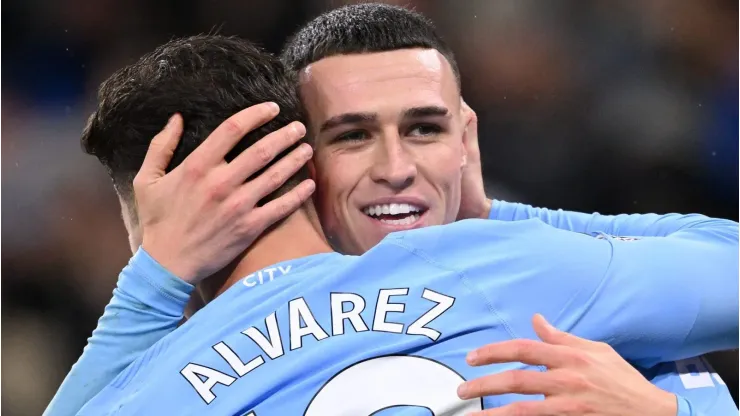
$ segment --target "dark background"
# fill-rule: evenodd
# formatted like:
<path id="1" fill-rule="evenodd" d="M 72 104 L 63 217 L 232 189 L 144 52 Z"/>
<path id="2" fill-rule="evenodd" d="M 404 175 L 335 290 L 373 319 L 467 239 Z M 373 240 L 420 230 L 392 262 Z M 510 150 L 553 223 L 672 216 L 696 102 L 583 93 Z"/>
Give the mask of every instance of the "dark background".
<path id="1" fill-rule="evenodd" d="M 490 196 L 542 206 L 608 213 L 635 212 L 695 212 L 738 220 L 738 2 L 731 0 L 578 1 L 498 0 L 422 1 L 395 2 L 412 5 L 433 19 L 456 51 L 463 78 L 464 97 L 479 114 L 485 176 Z M 79 136 L 87 114 L 95 107 L 94 90 L 113 71 L 173 37 L 220 30 L 224 34 L 241 35 L 277 52 L 285 38 L 309 18 L 344 1 L 206 0 L 25 0 L 5 3 L 2 78 L 2 413 L 9 415 L 37 415 L 41 412 L 81 350 L 111 294 L 118 274 L 130 255 L 115 196 L 105 171 L 79 148 Z M 733 392 L 737 392 L 738 353 L 733 352 L 713 361 Z"/>

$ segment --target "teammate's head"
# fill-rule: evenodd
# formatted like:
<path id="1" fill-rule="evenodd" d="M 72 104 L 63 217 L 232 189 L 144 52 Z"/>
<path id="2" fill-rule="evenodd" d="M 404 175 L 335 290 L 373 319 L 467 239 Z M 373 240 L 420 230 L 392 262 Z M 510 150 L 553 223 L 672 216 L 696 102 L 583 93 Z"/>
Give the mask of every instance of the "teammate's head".
<path id="1" fill-rule="evenodd" d="M 325 233 L 342 251 L 354 254 L 368 250 L 391 231 L 454 222 L 459 209 L 461 173 L 466 158 L 462 135 L 467 124 L 461 111 L 460 78 L 452 52 L 438 35 L 432 23 L 420 14 L 398 7 L 380 4 L 361 4 L 340 8 L 321 15 L 302 28 L 286 45 L 281 57 L 287 66 L 298 74 L 300 96 L 308 115 L 308 128 L 315 142 L 314 160 L 310 166 L 317 185 L 315 199 Z"/>
<path id="2" fill-rule="evenodd" d="M 168 170 L 177 166 L 221 123 L 236 112 L 261 102 L 272 101 L 280 105 L 280 114 L 268 123 L 246 135 L 227 157 L 227 161 L 267 134 L 293 121 L 302 119 L 299 102 L 295 92 L 295 82 L 287 73 L 278 58 L 241 39 L 216 35 L 201 35 L 170 41 L 142 57 L 135 63 L 116 72 L 102 84 L 98 92 L 98 107 L 89 119 L 81 140 L 85 152 L 96 156 L 108 170 L 123 206 L 124 219 L 132 239 L 137 240 L 137 220 L 132 186 L 134 177 L 142 165 L 150 141 L 164 126 L 170 116 L 177 112 L 184 117 L 184 131 Z M 278 195 L 295 186 L 307 175 L 301 171 L 272 196 Z"/>

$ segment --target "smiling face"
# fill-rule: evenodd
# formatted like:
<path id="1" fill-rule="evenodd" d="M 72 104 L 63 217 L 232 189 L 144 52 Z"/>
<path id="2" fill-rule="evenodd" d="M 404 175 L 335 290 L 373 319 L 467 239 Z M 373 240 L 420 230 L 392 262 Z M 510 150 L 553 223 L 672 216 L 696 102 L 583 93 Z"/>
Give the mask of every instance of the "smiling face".
<path id="1" fill-rule="evenodd" d="M 315 200 L 325 233 L 335 247 L 348 254 L 360 254 L 370 249 L 390 232 L 449 223 L 455 220 L 459 209 L 462 168 L 465 162 L 463 135 L 465 124 L 461 112 L 459 88 L 453 71 L 446 59 L 434 49 L 403 49 L 387 52 L 333 56 L 317 61 L 301 71 L 300 90 L 302 99 L 309 116 L 309 128 L 315 139 L 314 159 L 311 168 L 317 187 Z"/>

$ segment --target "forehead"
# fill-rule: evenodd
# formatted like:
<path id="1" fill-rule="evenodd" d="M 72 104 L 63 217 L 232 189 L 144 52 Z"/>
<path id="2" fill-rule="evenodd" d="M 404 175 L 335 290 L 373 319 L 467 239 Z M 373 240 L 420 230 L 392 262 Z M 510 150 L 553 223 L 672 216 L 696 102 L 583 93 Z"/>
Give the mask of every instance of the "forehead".
<path id="1" fill-rule="evenodd" d="M 320 60 L 308 66 L 301 74 L 301 94 L 308 108 L 310 117 L 327 117 L 346 112 L 382 112 L 391 108 L 407 108 L 417 106 L 445 106 L 450 108 L 459 102 L 459 92 L 456 78 L 448 61 L 438 51 L 430 49 L 405 49 L 385 52 L 334 56 Z"/>

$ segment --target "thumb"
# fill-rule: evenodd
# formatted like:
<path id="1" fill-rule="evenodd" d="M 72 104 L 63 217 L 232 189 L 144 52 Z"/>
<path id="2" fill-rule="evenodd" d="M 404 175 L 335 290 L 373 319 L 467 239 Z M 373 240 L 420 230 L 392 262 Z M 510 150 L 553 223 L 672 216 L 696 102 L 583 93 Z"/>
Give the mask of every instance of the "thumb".
<path id="1" fill-rule="evenodd" d="M 182 134 L 183 127 L 182 116 L 176 113 L 169 120 L 167 124 L 162 131 L 155 136 L 150 143 L 149 147 L 141 168 L 139 172 L 149 179 L 159 178 L 164 175 L 167 167 L 173 156 Z"/>
<path id="2" fill-rule="evenodd" d="M 544 342 L 549 344 L 570 346 L 574 347 L 585 346 L 590 343 L 590 341 L 560 330 L 551 325 L 541 314 L 536 314 L 533 318 L 533 328 L 540 339 Z"/>

